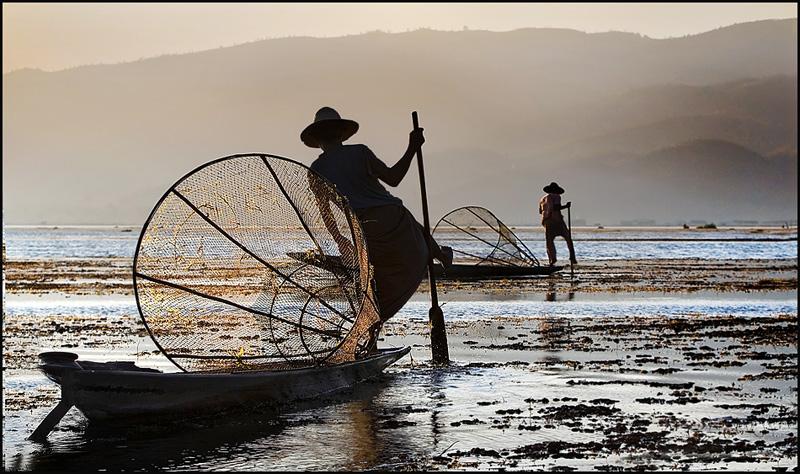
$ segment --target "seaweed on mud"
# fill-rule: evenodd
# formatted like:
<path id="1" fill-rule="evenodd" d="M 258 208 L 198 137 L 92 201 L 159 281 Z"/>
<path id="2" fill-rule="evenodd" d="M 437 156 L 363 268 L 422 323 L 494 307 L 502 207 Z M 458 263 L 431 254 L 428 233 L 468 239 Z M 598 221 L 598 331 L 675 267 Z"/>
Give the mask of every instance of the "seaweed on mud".
<path id="1" fill-rule="evenodd" d="M 412 426 L 416 425 L 417 423 L 413 421 L 389 419 L 381 423 L 379 426 L 380 429 L 394 429 L 403 427 Z"/>
<path id="2" fill-rule="evenodd" d="M 791 290 L 797 288 L 797 263 L 765 260 L 703 261 L 693 260 L 645 260 L 586 262 L 581 266 L 580 285 L 573 285 L 573 291 L 591 292 L 606 291 L 614 292 L 659 291 L 681 292 L 713 289 L 719 291 L 757 291 Z M 13 260 L 5 262 L 7 282 L 6 290 L 10 293 L 39 293 L 56 292 L 72 294 L 131 294 L 130 272 L 131 258 L 85 258 L 74 259 L 35 261 Z M 535 277 L 479 281 L 442 280 L 438 283 L 442 292 L 479 290 L 500 293 L 548 291 L 549 280 Z M 423 282 L 418 290 L 422 292 L 427 291 L 427 282 Z M 704 277 L 688 277 L 687 272 Z M 53 281 L 52 275 L 59 275 L 59 281 Z"/>
<path id="3" fill-rule="evenodd" d="M 495 450 L 477 447 L 471 449 L 467 451 L 456 451 L 451 454 L 451 457 L 476 456 L 489 457 L 497 458 L 501 457 L 501 453 Z"/>
<path id="4" fill-rule="evenodd" d="M 610 380 L 604 381 L 576 380 L 571 379 L 566 382 L 567 385 L 644 385 L 652 387 L 661 387 L 673 389 L 688 389 L 693 387 L 694 383 L 692 382 L 660 382 L 644 380 L 638 380 L 634 381 L 630 380 Z"/>
<path id="5" fill-rule="evenodd" d="M 598 470 L 665 470 L 742 462 L 758 470 L 797 458 L 797 437 L 791 432 L 797 428 L 796 394 L 797 364 L 797 314 L 719 317 L 696 314 L 679 317 L 571 318 L 568 332 L 560 331 L 544 345 L 538 331 L 539 317 L 501 317 L 485 321 L 448 321 L 448 334 L 459 333 L 451 341 L 453 366 L 443 371 L 435 368 L 419 354 L 429 354 L 427 321 L 423 318 L 388 321 L 384 335 L 387 344 L 414 343 L 414 362 L 402 361 L 392 369 L 411 377 L 396 388 L 430 389 L 429 375 L 444 373 L 443 398 L 415 403 L 407 397 L 398 403 L 392 388 L 390 402 L 372 410 L 373 430 L 398 430 L 385 435 L 398 438 L 426 433 L 430 410 L 441 412 L 437 434 L 467 443 L 473 433 L 476 445 L 486 436 L 505 444 L 487 446 L 461 445 L 461 450 L 419 460 L 403 460 L 398 469 L 436 467 L 454 469 L 487 468 L 502 469 L 514 467 L 571 470 L 569 459 L 585 459 Z M 5 370 L 34 370 L 36 344 L 119 345 L 151 358 L 150 349 L 134 350 L 131 341 L 142 335 L 136 315 L 128 314 L 118 318 L 17 315 L 6 320 Z M 651 287 L 659 292 L 697 290 L 695 282 L 705 281 L 709 290 L 732 290 L 760 283 L 763 271 L 796 272 L 796 263 L 754 262 L 701 262 L 698 270 L 709 274 L 683 280 L 669 277 L 687 270 L 686 262 L 644 262 L 642 272 L 632 272 L 629 264 L 615 263 L 582 277 L 577 292 L 638 291 Z M 113 278 L 130 278 L 124 266 L 101 265 L 85 275 L 94 274 L 99 278 L 89 286 L 78 277 L 75 281 L 44 281 L 36 288 L 34 274 L 67 268 L 65 263 L 18 265 L 12 291 L 50 291 L 55 284 L 62 293 L 124 291 L 107 284 Z M 53 385 L 52 390 L 5 389 L 8 418 L 20 427 L 28 410 L 54 404 L 59 392 Z M 515 293 L 547 289 L 545 280 L 521 279 L 517 281 L 455 283 L 443 281 L 443 291 L 456 288 L 491 293 Z M 504 350 L 508 334 L 515 336 L 516 361 L 501 362 L 508 354 L 471 350 L 481 345 L 501 341 L 494 349 Z M 491 391 L 468 393 L 468 380 L 491 387 Z M 537 382 L 555 373 L 556 386 Z M 713 376 L 703 381 L 704 369 L 714 367 Z M 590 434 L 584 438 L 571 438 L 571 431 Z M 458 457 L 481 457 L 480 463 Z M 421 392 L 407 392 L 400 395 L 416 397 Z M 592 360 L 592 351 L 603 351 Z M 601 270 L 617 275 L 603 276 Z"/>
<path id="6" fill-rule="evenodd" d="M 486 424 L 486 422 L 478 419 L 473 418 L 471 419 L 466 419 L 458 421 L 452 422 L 451 421 L 450 425 L 455 427 L 463 425 L 473 425 Z"/>
<path id="7" fill-rule="evenodd" d="M 622 411 L 619 408 L 603 406 L 594 406 L 582 404 L 575 405 L 565 405 L 544 407 L 538 411 L 547 418 L 562 420 L 567 419 L 581 418 L 591 416 L 609 416 Z"/>
<path id="8" fill-rule="evenodd" d="M 603 398 L 597 398 L 599 399 L 594 399 L 589 401 L 589 403 L 594 404 L 599 404 L 612 405 L 620 402 L 618 401 L 620 400 L 615 400 Z"/>
<path id="9" fill-rule="evenodd" d="M 584 458 L 588 454 L 592 454 L 609 453 L 609 450 L 602 444 L 598 442 L 574 443 L 563 441 L 546 441 L 518 447 L 513 450 L 515 454 L 508 456 L 511 459 L 532 459 L 553 458 L 576 459 Z"/>

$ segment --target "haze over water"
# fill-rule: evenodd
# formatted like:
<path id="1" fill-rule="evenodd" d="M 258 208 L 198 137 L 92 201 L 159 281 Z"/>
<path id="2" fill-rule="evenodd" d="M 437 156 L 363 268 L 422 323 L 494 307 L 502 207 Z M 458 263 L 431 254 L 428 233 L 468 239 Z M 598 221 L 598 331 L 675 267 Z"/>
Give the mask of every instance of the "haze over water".
<path id="1" fill-rule="evenodd" d="M 778 233 L 756 232 L 752 229 L 720 230 L 709 232 L 692 230 L 658 229 L 641 230 L 620 228 L 616 230 L 600 231 L 593 229 L 575 228 L 574 233 L 578 258 L 589 260 L 632 259 L 694 258 L 707 259 L 782 259 L 797 258 L 797 230 Z M 6 252 L 9 258 L 22 260 L 37 259 L 120 257 L 133 258 L 139 235 L 139 228 L 121 227 L 66 227 L 55 228 L 31 227 L 7 227 L 5 231 Z M 542 228 L 515 227 L 514 232 L 539 260 L 547 259 Z M 557 238 L 557 249 L 561 255 L 567 255 L 564 241 Z M 469 244 L 468 238 L 464 243 Z"/>

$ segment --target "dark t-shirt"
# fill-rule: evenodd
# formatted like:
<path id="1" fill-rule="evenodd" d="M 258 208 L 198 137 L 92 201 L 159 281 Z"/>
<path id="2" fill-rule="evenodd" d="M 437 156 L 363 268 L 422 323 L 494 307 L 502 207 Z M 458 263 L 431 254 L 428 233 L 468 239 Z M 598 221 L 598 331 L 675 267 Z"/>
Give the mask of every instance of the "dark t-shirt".
<path id="1" fill-rule="evenodd" d="M 367 146 L 360 144 L 345 145 L 330 151 L 324 152 L 311 164 L 311 169 L 318 173 L 333 183 L 339 192 L 347 198 L 352 209 L 361 209 L 389 205 L 402 205 L 402 200 L 390 194 L 379 181 L 373 170 L 385 168 L 386 166 Z"/>

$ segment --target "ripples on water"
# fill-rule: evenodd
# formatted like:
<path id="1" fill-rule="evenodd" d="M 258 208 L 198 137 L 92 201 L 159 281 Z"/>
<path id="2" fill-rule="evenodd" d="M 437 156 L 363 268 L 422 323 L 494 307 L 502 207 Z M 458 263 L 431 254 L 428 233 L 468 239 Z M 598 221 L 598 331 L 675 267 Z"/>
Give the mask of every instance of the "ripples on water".
<path id="1" fill-rule="evenodd" d="M 746 317 L 773 316 L 777 314 L 797 314 L 797 291 L 741 295 L 722 293 L 688 297 L 682 294 L 648 295 L 616 295 L 611 299 L 599 299 L 595 296 L 560 294 L 557 301 L 549 301 L 546 294 L 526 295 L 526 299 L 512 300 L 481 299 L 473 296 L 469 301 L 451 299 L 446 293 L 439 298 L 448 320 L 476 321 L 506 317 L 536 317 L 551 316 L 580 318 L 585 317 L 688 316 L 692 315 L 715 316 L 736 315 Z M 9 318 L 18 315 L 46 316 L 63 315 L 89 316 L 101 314 L 106 317 L 119 317 L 138 313 L 134 299 L 98 298 L 44 299 L 27 297 L 21 298 L 16 297 L 7 300 L 4 312 Z M 411 301 L 396 315 L 396 319 L 427 320 L 430 303 L 423 294 Z"/>
<path id="2" fill-rule="evenodd" d="M 797 232 L 778 235 L 754 233 L 748 230 L 690 231 L 669 230 L 639 230 L 606 232 L 574 230 L 578 259 L 600 260 L 611 259 L 691 258 L 711 259 L 770 259 L 797 258 Z M 126 233 L 122 231 L 130 228 L 92 227 L 41 228 L 23 227 L 7 227 L 4 232 L 7 256 L 11 259 L 51 259 L 70 258 L 133 257 L 140 230 L 136 227 Z M 514 231 L 538 258 L 543 259 L 546 254 L 543 232 L 527 228 Z M 559 255 L 566 255 L 566 245 L 560 237 L 556 242 Z M 720 241 L 699 240 L 712 238 L 727 239 Z M 465 241 L 465 251 L 469 251 L 469 242 Z M 754 238 L 765 239 L 760 241 L 745 240 Z"/>
<path id="3" fill-rule="evenodd" d="M 46 414 L 50 405 L 14 413 L 4 424 L 4 468 L 9 469 L 62 469 L 67 466 L 83 470 L 284 470 L 408 469 L 418 459 L 427 460 L 451 448 L 455 450 L 476 446 L 500 449 L 526 442 L 549 440 L 589 441 L 594 437 L 562 428 L 540 431 L 502 430 L 452 425 L 472 416 L 490 423 L 498 407 L 528 409 L 525 398 L 578 396 L 616 398 L 630 411 L 634 398 L 657 393 L 653 390 L 599 386 L 584 394 L 564 382 L 565 377 L 599 377 L 594 372 L 559 372 L 555 369 L 522 371 L 504 368 L 431 370 L 405 367 L 391 368 L 381 381 L 364 385 L 337 403 L 318 406 L 309 403 L 277 418 L 255 416 L 251 413 L 205 424 L 200 422 L 171 429 L 134 427 L 133 431 L 87 429 L 85 420 L 73 409 L 50 438 L 51 446 L 43 448 L 23 439 Z M 731 316 L 758 317 L 797 313 L 797 291 L 760 293 L 626 294 L 573 294 L 560 290 L 558 294 L 532 293 L 498 299 L 490 295 L 441 294 L 442 305 L 448 321 L 482 321 L 504 318 L 555 318 L 665 316 Z M 708 238 L 710 234 L 741 239 L 754 237 L 748 232 L 679 232 L 663 231 L 608 233 L 576 232 L 576 238 L 607 239 L 576 242 L 579 259 L 718 258 L 797 258 L 797 241 L 635 241 L 641 239 Z M 9 259 L 46 259 L 111 257 L 132 258 L 138 237 L 138 229 L 128 232 L 110 228 L 71 228 L 55 229 L 7 229 L 4 237 Z M 133 297 L 66 297 L 7 295 L 3 316 L 99 316 L 113 318 L 135 318 L 138 313 Z M 40 373 L 26 372 L 4 379 L 4 388 L 35 393 L 43 387 L 54 387 Z M 131 359 L 129 352 L 153 348 L 135 343 L 131 349 L 75 348 L 83 357 L 97 360 Z M 418 295 L 394 318 L 399 321 L 427 321 L 429 305 L 426 295 Z M 516 230 L 538 257 L 545 255 L 542 233 Z M 726 416 L 730 413 L 704 405 L 691 416 Z M 730 375 L 736 381 L 737 372 L 686 372 L 685 378 Z M 408 424 L 395 430 L 388 423 L 396 419 Z M 500 405 L 477 406 L 476 401 L 500 401 Z M 560 255 L 566 255 L 562 239 L 557 241 Z M 521 353 L 509 352 L 508 357 L 518 358 Z"/>
<path id="4" fill-rule="evenodd" d="M 684 296 L 677 296 L 647 299 L 617 299 L 613 301 L 583 301 L 579 298 L 570 302 L 526 301 L 445 301 L 442 307 L 446 314 L 448 320 L 463 320 L 468 321 L 494 319 L 506 317 L 556 317 L 573 318 L 596 317 L 618 317 L 623 318 L 645 316 L 656 316 L 673 317 L 697 315 L 708 317 L 733 315 L 747 317 L 772 316 L 779 314 L 797 314 L 796 291 L 793 295 L 785 295 L 785 299 L 769 300 L 750 300 L 732 301 L 728 299 L 688 299 Z M 428 321 L 429 302 L 410 302 L 399 312 L 398 317 Z"/>

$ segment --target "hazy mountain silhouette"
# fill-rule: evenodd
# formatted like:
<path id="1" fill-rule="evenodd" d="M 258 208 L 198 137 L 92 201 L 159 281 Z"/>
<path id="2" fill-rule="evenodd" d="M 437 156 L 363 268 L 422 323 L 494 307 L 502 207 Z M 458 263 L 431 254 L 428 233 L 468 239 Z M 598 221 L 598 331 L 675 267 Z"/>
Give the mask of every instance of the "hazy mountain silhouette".
<path id="1" fill-rule="evenodd" d="M 557 150 L 561 153 L 583 156 L 611 151 L 647 151 L 698 138 L 714 137 L 737 142 L 767 155 L 787 146 L 797 149 L 797 76 L 774 76 L 768 78 L 745 80 L 709 86 L 653 86 L 622 94 L 589 109 L 579 119 L 579 127 L 599 131 L 599 135 L 586 138 Z"/>
<path id="2" fill-rule="evenodd" d="M 292 38 L 261 41 L 198 53 L 166 56 L 117 65 L 88 66 L 56 72 L 22 70 L 3 75 L 3 187 L 5 223 L 142 223 L 161 194 L 185 172 L 213 158 L 238 152 L 263 151 L 310 163 L 318 152 L 300 144 L 299 133 L 321 105 L 330 105 L 362 125 L 352 142 L 364 142 L 388 163 L 397 159 L 405 149 L 411 110 L 418 110 L 427 136 L 425 151 L 431 212 L 436 218 L 450 208 L 466 204 L 485 204 L 508 222 L 534 223 L 534 204 L 544 184 L 557 180 L 575 203 L 574 217 L 607 224 L 630 218 L 651 218 L 659 221 L 689 219 L 789 219 L 797 215 L 797 23 L 794 19 L 746 23 L 682 38 L 658 40 L 627 33 L 588 34 L 564 29 L 526 29 L 502 33 L 478 31 L 444 32 L 425 30 L 399 34 L 372 33 L 338 38 Z M 413 171 L 395 192 L 419 215 L 418 185 Z M 620 204 L 620 190 L 633 203 Z"/>
<path id="3" fill-rule="evenodd" d="M 697 220 L 721 221 L 736 218 L 729 213 L 732 206 L 740 216 L 750 216 L 757 220 L 766 220 L 775 215 L 774 209 L 784 209 L 789 205 L 788 200 L 793 199 L 796 207 L 797 177 L 797 160 L 768 159 L 748 149 L 730 142 L 718 140 L 693 140 L 688 142 L 658 150 L 641 156 L 625 157 L 616 161 L 606 160 L 596 174 L 605 187 L 613 191 L 619 201 L 617 207 L 633 218 L 646 218 L 655 214 L 668 221 Z M 587 163 L 583 169 L 590 169 L 594 166 Z M 576 192 L 581 195 L 584 191 L 578 186 Z M 590 200 L 592 195 L 586 195 L 583 199 Z"/>

